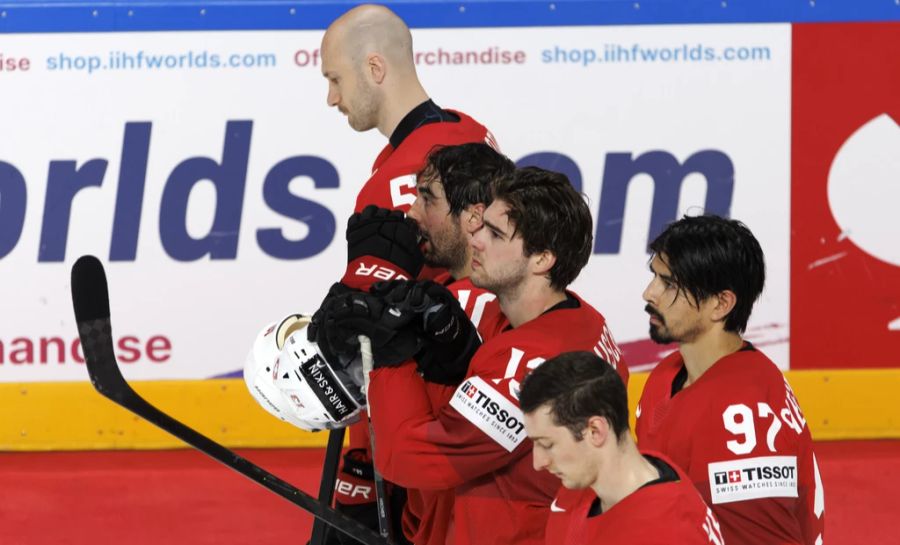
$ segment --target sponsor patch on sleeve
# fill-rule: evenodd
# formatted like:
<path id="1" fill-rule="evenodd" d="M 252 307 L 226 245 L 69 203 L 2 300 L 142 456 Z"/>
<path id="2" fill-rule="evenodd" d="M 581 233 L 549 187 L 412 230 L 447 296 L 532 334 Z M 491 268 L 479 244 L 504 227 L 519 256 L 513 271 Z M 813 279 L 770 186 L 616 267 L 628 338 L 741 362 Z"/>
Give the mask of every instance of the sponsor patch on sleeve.
<path id="1" fill-rule="evenodd" d="M 763 498 L 798 497 L 797 480 L 797 462 L 795 456 L 768 456 L 709 463 L 708 468 L 709 481 L 712 504 L 721 504 Z"/>
<path id="2" fill-rule="evenodd" d="M 521 409 L 504 396 L 488 383 L 478 377 L 471 377 L 458 387 L 451 399 L 450 405 L 465 418 L 508 451 L 512 452 L 526 437 Z"/>

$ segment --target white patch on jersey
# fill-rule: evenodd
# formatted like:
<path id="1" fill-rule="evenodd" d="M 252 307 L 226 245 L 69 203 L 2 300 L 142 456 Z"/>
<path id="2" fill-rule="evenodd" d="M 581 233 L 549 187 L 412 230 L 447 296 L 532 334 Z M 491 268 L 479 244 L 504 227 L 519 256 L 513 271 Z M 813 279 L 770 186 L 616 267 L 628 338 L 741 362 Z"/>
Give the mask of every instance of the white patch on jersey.
<path id="1" fill-rule="evenodd" d="M 484 380 L 478 377 L 471 377 L 458 387 L 450 401 L 450 405 L 465 418 L 496 442 L 511 453 L 526 437 L 521 409 Z"/>
<path id="2" fill-rule="evenodd" d="M 798 497 L 797 480 L 797 462 L 795 456 L 768 456 L 710 463 L 708 467 L 711 500 L 713 504 L 719 504 L 763 498 L 788 497 Z"/>
<path id="3" fill-rule="evenodd" d="M 565 512 L 566 510 L 558 506 L 556 497 L 551 504 L 550 507 L 551 512 Z"/>

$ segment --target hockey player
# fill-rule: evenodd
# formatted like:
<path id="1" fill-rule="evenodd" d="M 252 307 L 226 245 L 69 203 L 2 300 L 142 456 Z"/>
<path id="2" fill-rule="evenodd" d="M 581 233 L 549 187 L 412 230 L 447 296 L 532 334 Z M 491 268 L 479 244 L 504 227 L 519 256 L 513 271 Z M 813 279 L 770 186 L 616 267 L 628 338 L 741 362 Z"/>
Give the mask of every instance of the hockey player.
<path id="1" fill-rule="evenodd" d="M 377 358 L 367 398 L 378 443 L 376 466 L 387 479 L 412 489 L 455 489 L 453 524 L 445 542 L 459 544 L 542 543 L 549 507 L 558 484 L 552 476 L 534 471 L 528 458 L 530 450 L 517 400 L 519 383 L 527 373 L 548 358 L 573 349 L 599 352 L 627 379 L 627 369 L 602 315 L 567 288 L 588 261 L 592 240 L 591 216 L 586 204 L 563 175 L 528 167 L 497 183 L 493 203 L 485 210 L 481 227 L 473 236 L 472 283 L 496 294 L 510 327 L 474 350 L 478 343 L 458 343 L 460 336 L 471 340 L 474 327 L 438 285 L 412 282 L 395 284 L 392 291 L 381 298 L 366 294 L 350 294 L 343 303 L 326 310 L 331 331 L 344 332 L 321 342 L 336 343 L 360 333 L 384 339 L 383 331 L 404 323 L 397 317 L 412 310 L 429 346 L 411 362 L 395 365 Z M 465 377 L 448 404 L 436 410 L 431 404 L 425 382 L 437 375 Z M 446 349 L 463 345 L 463 351 Z"/>
<path id="2" fill-rule="evenodd" d="M 765 274 L 764 255 L 754 235 L 739 221 L 712 216 L 686 217 L 670 225 L 650 246 L 653 254 L 650 266 L 653 277 L 643 295 L 650 318 L 650 337 L 658 343 L 678 342 L 679 348 L 652 370 L 637 409 L 637 437 L 640 448 L 661 452 L 684 469 L 720 521 L 724 538 L 730 545 L 821 544 L 824 525 L 824 495 L 810 433 L 798 403 L 785 378 L 773 362 L 742 337 L 754 303 L 763 289 Z"/>
<path id="3" fill-rule="evenodd" d="M 653 452 L 639 452 L 629 430 L 626 388 L 615 372 L 594 354 L 587 352 L 570 352 L 550 359 L 524 378 L 520 395 L 526 432 L 533 443 L 533 463 L 536 470 L 546 470 L 559 478 L 563 485 L 552 504 L 545 539 L 546 545 L 670 545 L 719 545 L 723 544 L 717 520 L 683 471 L 664 456 Z"/>
<path id="4" fill-rule="evenodd" d="M 434 281 L 444 284 L 456 298 L 483 339 L 493 337 L 505 323 L 495 295 L 473 285 L 469 278 L 471 271 L 471 232 L 480 227 L 484 209 L 493 201 L 491 182 L 514 172 L 515 166 L 511 161 L 486 144 L 473 143 L 440 148 L 430 154 L 426 165 L 418 177 L 416 200 L 407 215 L 416 222 L 423 242 L 422 248 L 426 265 L 446 269 L 447 273 Z M 428 490 L 410 489 L 404 528 L 409 539 L 417 545 L 444 545 L 454 499 L 453 490 Z M 448 384 L 425 382 L 432 409 L 437 410 L 447 404 L 459 380 L 453 377 Z"/>
<path id="5" fill-rule="evenodd" d="M 321 46 L 322 72 L 328 83 L 327 102 L 347 116 L 350 127 L 361 132 L 376 128 L 390 140 L 373 164 L 371 176 L 359 192 L 355 207 L 357 212 L 370 205 L 407 211 L 415 199 L 416 173 L 423 167 L 425 158 L 435 145 L 448 145 L 472 142 L 487 142 L 493 144 L 493 138 L 484 126 L 462 112 L 440 108 L 431 100 L 418 79 L 413 56 L 411 33 L 405 23 L 386 7 L 375 5 L 362 5 L 349 10 L 330 25 L 323 38 Z"/>
<path id="6" fill-rule="evenodd" d="M 446 273 L 435 278 L 436 282 L 446 285 L 456 297 L 483 339 L 491 337 L 504 325 L 496 295 L 473 285 L 470 279 L 472 258 L 471 234 L 480 227 L 485 208 L 492 203 L 492 182 L 512 174 L 515 169 L 514 163 L 491 147 L 481 142 L 439 148 L 431 153 L 417 180 L 417 197 L 407 216 L 416 223 L 421 238 L 425 264 L 436 269 L 446 269 Z"/>
<path id="7" fill-rule="evenodd" d="M 430 98 L 418 79 L 413 56 L 412 39 L 409 28 L 394 12 L 383 6 L 367 4 L 352 8 L 333 22 L 326 31 L 321 44 L 322 72 L 328 83 L 327 103 L 343 113 L 354 130 L 362 132 L 377 128 L 389 141 L 374 161 L 370 178 L 364 183 L 356 198 L 355 211 L 362 214 L 369 205 L 406 212 L 415 200 L 416 174 L 424 166 L 426 157 L 436 146 L 486 141 L 496 148 L 493 137 L 485 127 L 464 113 L 439 107 Z M 356 486 L 374 490 L 367 427 L 359 423 L 349 428 L 350 448 L 345 456 L 341 474 Z M 421 274 L 421 266 L 414 271 L 399 269 L 382 260 L 372 263 L 361 259 L 366 253 L 352 254 L 337 292 L 345 292 L 340 288 L 367 289 L 375 280 Z M 347 487 L 337 489 L 336 504 L 338 508 L 353 506 L 343 510 L 374 526 L 376 519 L 374 497 L 348 496 L 342 493 Z M 426 269 L 423 275 L 432 278 L 437 272 Z"/>
<path id="8" fill-rule="evenodd" d="M 496 296 L 472 285 L 468 278 L 471 268 L 470 232 L 479 226 L 486 204 L 490 204 L 492 197 L 491 185 L 494 180 L 512 173 L 516 167 L 510 160 L 486 144 L 473 143 L 438 148 L 428 156 L 427 164 L 418 177 L 418 196 L 409 213 L 423 241 L 424 259 L 427 264 L 449 270 L 439 279 L 458 300 L 474 324 L 482 323 L 481 338 L 493 336 L 503 324 Z M 414 231 L 404 232 L 409 226 L 398 222 L 395 213 L 372 207 L 352 219 L 348 239 L 355 242 L 350 254 L 359 254 L 367 263 L 375 260 L 394 261 L 393 267 L 408 269 L 410 246 Z M 407 508 L 403 514 L 403 533 L 417 545 L 444 541 L 429 541 L 432 536 L 445 535 L 447 529 L 439 526 L 449 521 L 453 502 L 452 491 L 410 490 Z M 433 408 L 444 406 L 463 377 L 429 375 L 432 380 L 426 385 Z M 344 484 L 343 489 L 360 490 L 371 488 L 353 474 L 344 472 L 340 480 L 356 485 L 354 489 Z M 329 361 L 350 361 L 355 354 L 328 354 Z M 361 450 L 349 450 L 347 458 L 351 465 L 366 453 Z M 361 223 L 368 236 L 358 237 L 352 233 L 362 232 Z M 391 240 L 381 237 L 382 233 L 391 233 Z M 357 510 L 351 505 L 349 511 Z"/>

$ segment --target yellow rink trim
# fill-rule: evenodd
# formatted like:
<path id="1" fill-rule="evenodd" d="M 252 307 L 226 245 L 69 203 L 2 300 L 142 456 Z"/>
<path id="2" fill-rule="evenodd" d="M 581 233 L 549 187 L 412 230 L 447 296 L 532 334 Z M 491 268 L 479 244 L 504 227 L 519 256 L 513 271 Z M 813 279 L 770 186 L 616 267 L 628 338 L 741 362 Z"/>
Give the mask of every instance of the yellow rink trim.
<path id="1" fill-rule="evenodd" d="M 88 382 L 63 383 L 14 383 L 0 384 L 0 450 L 166 449 L 186 446 L 181 441 L 98 394 Z M 304 432 L 269 415 L 252 399 L 242 379 L 163 381 L 136 381 L 131 385 L 145 399 L 172 417 L 218 442 L 230 447 L 317 447 L 326 445 L 327 434 Z"/>
<path id="2" fill-rule="evenodd" d="M 0 451 L 25 450 L 160 449 L 182 447 L 183 443 L 97 394 L 88 382 L 66 383 L 0 383 Z M 326 444 L 327 434 L 304 432 L 273 418 L 256 405 L 240 379 L 136 382 L 132 385 L 140 395 L 173 417 L 217 441 L 231 447 L 320 447 Z M 791 371 L 787 375 L 806 417 L 814 438 L 818 440 L 900 438 L 900 369 L 873 370 Z M 646 379 L 646 373 L 635 373 L 628 384 L 632 414 Z"/>

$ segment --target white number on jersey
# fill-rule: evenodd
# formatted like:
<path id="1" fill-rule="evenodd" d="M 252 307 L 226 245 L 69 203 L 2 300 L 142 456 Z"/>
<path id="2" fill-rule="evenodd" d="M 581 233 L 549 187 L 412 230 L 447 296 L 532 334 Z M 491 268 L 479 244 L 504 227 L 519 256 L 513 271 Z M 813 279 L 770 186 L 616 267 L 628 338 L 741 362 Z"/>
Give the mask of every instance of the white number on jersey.
<path id="1" fill-rule="evenodd" d="M 594 353 L 608 363 L 615 369 L 617 369 L 618 364 L 621 359 L 621 351 L 614 340 L 608 326 L 604 324 L 600 340 L 597 343 L 594 348 Z"/>
<path id="2" fill-rule="evenodd" d="M 459 290 L 457 294 L 457 298 L 464 311 L 466 311 L 474 327 L 478 327 L 482 318 L 485 307 L 487 303 L 496 299 L 496 295 L 492 293 L 486 292 L 481 294 L 476 297 L 470 313 L 467 307 L 471 294 L 471 290 Z"/>
<path id="3" fill-rule="evenodd" d="M 416 175 L 412 174 L 399 177 L 393 179 L 389 181 L 390 193 L 393 207 L 399 209 L 404 209 L 412 206 L 416 198 Z"/>
<path id="4" fill-rule="evenodd" d="M 726 446 L 733 453 L 739 455 L 747 454 L 753 451 L 757 444 L 756 429 L 753 412 L 749 407 L 743 404 L 735 404 L 728 407 L 723 413 L 723 421 L 725 429 L 735 435 L 742 436 L 742 439 L 726 441 Z M 776 452 L 775 441 L 778 433 L 782 427 L 781 422 L 775 413 L 767 403 L 757 403 L 758 415 L 761 419 L 772 418 L 766 436 L 766 445 L 771 452 Z"/>
<path id="5" fill-rule="evenodd" d="M 519 367 L 524 356 L 524 351 L 516 348 L 511 348 L 511 355 L 506 368 L 503 379 L 494 379 L 493 383 L 498 384 L 503 380 L 509 379 L 509 392 L 513 399 L 518 400 L 520 385 L 519 381 L 515 379 Z M 538 357 L 530 360 L 526 363 L 526 369 L 533 370 L 545 361 L 545 358 Z"/>
<path id="6" fill-rule="evenodd" d="M 735 454 L 740 455 L 747 454 L 753 451 L 757 444 L 756 425 L 752 409 L 744 404 L 735 404 L 727 407 L 722 416 L 725 429 L 740 438 L 726 441 L 727 448 Z M 803 418 L 792 392 L 788 387 L 786 405 L 778 414 L 765 402 L 757 403 L 757 414 L 760 419 L 771 419 L 766 436 L 766 446 L 772 452 L 776 452 L 776 438 L 782 427 L 782 421 L 799 435 L 807 422 Z"/>

